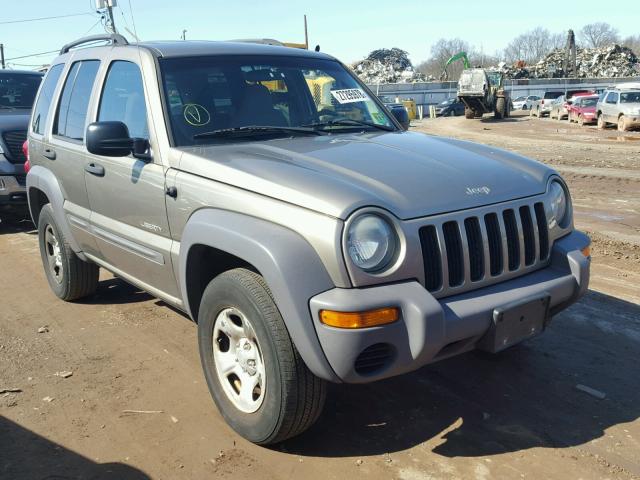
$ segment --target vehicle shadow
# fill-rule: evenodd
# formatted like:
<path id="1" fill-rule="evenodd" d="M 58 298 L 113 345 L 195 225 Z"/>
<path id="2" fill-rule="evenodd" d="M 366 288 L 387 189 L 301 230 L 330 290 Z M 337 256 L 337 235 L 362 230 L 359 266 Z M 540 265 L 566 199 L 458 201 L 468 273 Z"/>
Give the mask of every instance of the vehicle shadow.
<path id="1" fill-rule="evenodd" d="M 448 457 L 478 457 L 541 447 L 559 448 L 580 445 L 601 437 L 608 428 L 623 423 L 635 421 L 640 415 L 640 379 L 637 353 L 640 348 L 640 306 L 596 292 L 590 292 L 583 300 L 555 318 L 546 333 L 524 344 L 494 356 L 471 353 L 428 366 L 414 373 L 372 384 L 332 386 L 325 410 L 319 422 L 306 433 L 285 443 L 281 448 L 287 452 L 320 457 L 364 456 L 402 451 L 420 444 L 438 454 Z M 606 398 L 602 401 L 575 388 L 579 383 L 606 393 Z"/>
<path id="2" fill-rule="evenodd" d="M 77 453 L 63 447 L 11 421 L 0 415 L 0 477 L 14 480 L 55 479 L 134 480 L 150 479 L 151 477 L 141 471 L 123 463 L 97 463 Z"/>
<path id="3" fill-rule="evenodd" d="M 129 304 L 147 301 L 153 299 L 154 297 L 137 287 L 128 283 L 117 277 L 100 280 L 96 293 L 77 302 L 89 305 L 100 305 Z"/>
<path id="4" fill-rule="evenodd" d="M 0 212 L 0 234 L 9 234 L 22 233 L 37 234 L 37 231 L 32 222 L 28 214 L 20 215 L 14 213 L 8 214 Z"/>

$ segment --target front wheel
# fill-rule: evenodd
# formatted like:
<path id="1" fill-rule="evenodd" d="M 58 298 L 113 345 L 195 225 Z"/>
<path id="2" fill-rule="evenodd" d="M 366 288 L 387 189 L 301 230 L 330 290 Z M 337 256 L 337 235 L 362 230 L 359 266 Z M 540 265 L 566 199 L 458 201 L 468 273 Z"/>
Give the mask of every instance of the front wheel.
<path id="1" fill-rule="evenodd" d="M 326 395 L 326 383 L 312 374 L 305 365 L 290 337 L 268 287 L 261 275 L 246 269 L 234 269 L 221 274 L 209 283 L 203 295 L 198 316 L 198 337 L 201 362 L 210 392 L 221 413 L 229 425 L 240 435 L 252 442 L 263 445 L 277 443 L 301 433 L 314 423 L 321 412 Z"/>
<path id="2" fill-rule="evenodd" d="M 473 119 L 475 116 L 475 112 L 470 108 L 466 107 L 465 110 L 465 118 L 468 119 Z"/>
<path id="3" fill-rule="evenodd" d="M 606 127 L 606 123 L 602 114 L 599 114 L 597 117 L 597 128 L 601 130 L 604 130 Z"/>
<path id="4" fill-rule="evenodd" d="M 578 116 L 578 121 L 577 121 L 579 126 L 582 127 L 584 126 L 584 117 L 581 115 Z"/>
<path id="5" fill-rule="evenodd" d="M 625 119 L 624 115 L 621 115 L 618 120 L 617 128 L 618 126 L 618 131 L 626 132 L 628 129 L 628 128 L 626 121 L 626 117 Z"/>

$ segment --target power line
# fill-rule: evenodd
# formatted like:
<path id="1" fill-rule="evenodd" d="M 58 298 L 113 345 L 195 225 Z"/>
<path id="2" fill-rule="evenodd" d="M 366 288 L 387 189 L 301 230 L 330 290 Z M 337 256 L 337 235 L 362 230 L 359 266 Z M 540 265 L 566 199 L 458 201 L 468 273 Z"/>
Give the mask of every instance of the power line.
<path id="1" fill-rule="evenodd" d="M 61 50 L 57 50 L 49 51 L 20 56 L 7 59 L 5 60 L 8 61 L 20 59 L 26 58 L 43 55 L 55 53 L 59 52 Z"/>
<path id="2" fill-rule="evenodd" d="M 63 15 L 57 16 L 43 17 L 28 19 L 5 21 L 0 22 L 0 25 L 7 24 L 11 24 L 28 22 L 46 20 L 63 18 L 88 15 L 93 15 L 93 13 L 85 12 L 84 13 L 80 13 Z"/>

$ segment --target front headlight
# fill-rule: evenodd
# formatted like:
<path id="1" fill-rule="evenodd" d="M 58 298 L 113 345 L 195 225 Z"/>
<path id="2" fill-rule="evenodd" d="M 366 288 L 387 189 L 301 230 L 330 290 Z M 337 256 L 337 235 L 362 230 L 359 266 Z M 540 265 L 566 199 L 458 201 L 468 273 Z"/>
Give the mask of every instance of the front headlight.
<path id="1" fill-rule="evenodd" d="M 548 226 L 550 230 L 556 227 L 556 226 L 565 227 L 568 215 L 568 204 L 566 192 L 562 185 L 557 181 L 553 181 L 550 186 L 550 214 Z"/>
<path id="2" fill-rule="evenodd" d="M 375 214 L 364 214 L 352 221 L 347 233 L 347 248 L 349 256 L 354 264 L 366 272 L 372 272 L 379 271 L 385 268 L 395 256 L 398 243 L 397 237 L 393 228 L 388 221 Z"/>

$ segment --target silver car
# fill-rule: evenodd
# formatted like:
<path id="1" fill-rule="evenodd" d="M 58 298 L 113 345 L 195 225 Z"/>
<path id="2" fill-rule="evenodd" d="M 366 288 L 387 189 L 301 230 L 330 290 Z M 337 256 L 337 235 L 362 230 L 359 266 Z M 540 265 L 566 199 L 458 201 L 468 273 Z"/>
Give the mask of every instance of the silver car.
<path id="1" fill-rule="evenodd" d="M 574 229 L 571 198 L 565 181 L 551 167 L 493 147 L 405 131 L 374 94 L 346 67 L 330 55 L 280 46 L 225 42 L 145 42 L 130 46 L 121 35 L 84 38 L 65 46 L 53 62 L 38 95 L 28 138 L 31 169 L 26 177 L 30 210 L 38 231 L 43 268 L 50 287 L 59 298 L 69 301 L 92 295 L 98 288 L 98 270 L 102 267 L 189 315 L 197 324 L 198 345 L 204 375 L 213 398 L 226 421 L 243 437 L 260 444 L 276 443 L 305 431 L 318 418 L 324 403 L 327 383 L 367 383 L 412 371 L 424 365 L 475 349 L 497 352 L 544 332 L 553 316 L 579 299 L 588 289 L 590 261 L 588 236 Z M 86 46 L 105 39 L 110 46 Z"/>
<path id="2" fill-rule="evenodd" d="M 619 131 L 626 131 L 631 129 L 640 128 L 640 86 L 628 88 L 620 87 L 606 90 L 601 96 L 596 107 L 597 124 L 599 129 L 604 129 L 610 124 L 616 125 Z"/>

